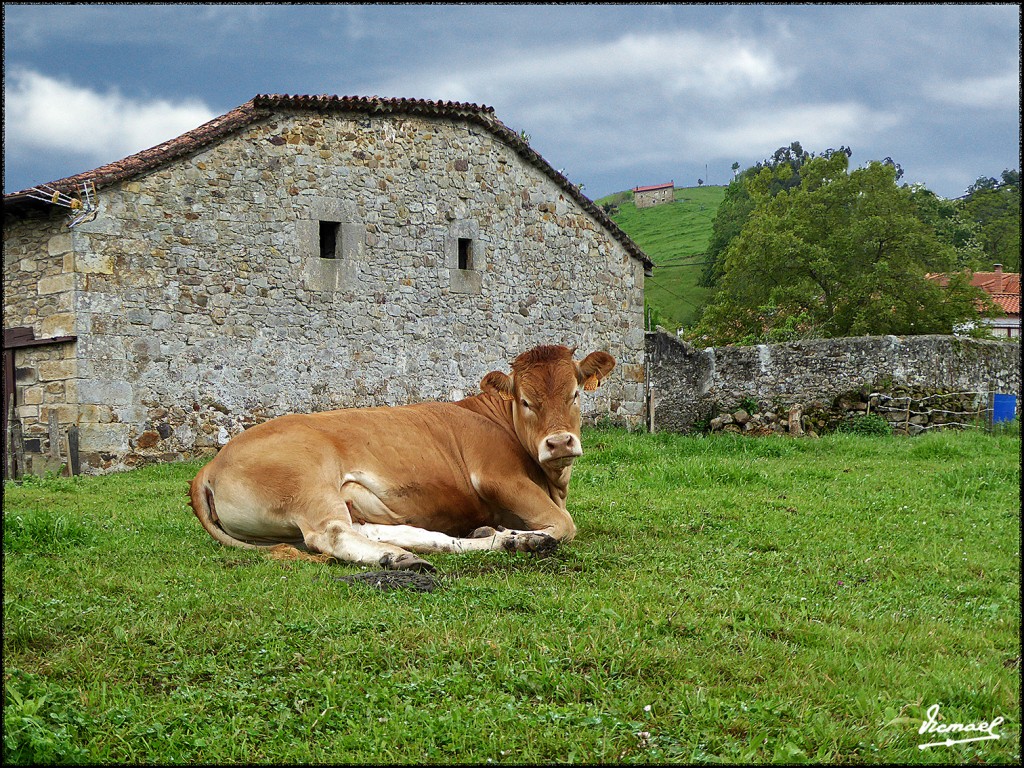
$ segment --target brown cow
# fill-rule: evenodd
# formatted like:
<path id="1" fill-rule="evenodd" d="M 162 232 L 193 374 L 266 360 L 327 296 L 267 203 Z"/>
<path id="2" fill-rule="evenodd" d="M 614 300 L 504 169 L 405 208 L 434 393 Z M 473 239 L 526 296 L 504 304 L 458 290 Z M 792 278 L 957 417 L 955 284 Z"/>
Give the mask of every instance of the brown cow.
<path id="1" fill-rule="evenodd" d="M 192 509 L 207 532 L 222 544 L 250 548 L 289 544 L 351 562 L 395 569 L 434 570 L 430 564 L 411 553 L 491 550 L 547 552 L 572 539 L 577 529 L 565 506 L 573 462 L 582 454 L 580 388 L 593 391 L 616 365 L 612 355 L 596 351 L 577 363 L 566 346 L 540 346 L 515 358 L 511 376 L 494 370 L 481 380 L 482 394 L 453 403 L 431 403 L 283 416 L 254 427 L 232 439 L 193 479 L 190 491 Z"/>

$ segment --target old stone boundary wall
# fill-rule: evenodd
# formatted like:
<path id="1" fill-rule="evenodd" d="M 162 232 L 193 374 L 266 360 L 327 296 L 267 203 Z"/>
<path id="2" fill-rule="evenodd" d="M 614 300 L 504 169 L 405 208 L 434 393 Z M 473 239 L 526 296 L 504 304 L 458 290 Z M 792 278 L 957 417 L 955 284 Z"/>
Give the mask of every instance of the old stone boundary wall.
<path id="1" fill-rule="evenodd" d="M 648 426 L 658 431 L 691 432 L 733 423 L 732 431 L 763 433 L 791 431 L 790 412 L 794 413 L 793 431 L 830 429 L 851 414 L 878 412 L 899 430 L 913 434 L 934 425 L 985 412 L 991 391 L 1019 395 L 1021 387 L 1020 343 L 936 335 L 901 337 L 890 336 L 823 339 L 768 345 L 698 349 L 660 330 L 645 337 L 648 361 Z M 730 415 L 738 412 L 740 424 Z"/>

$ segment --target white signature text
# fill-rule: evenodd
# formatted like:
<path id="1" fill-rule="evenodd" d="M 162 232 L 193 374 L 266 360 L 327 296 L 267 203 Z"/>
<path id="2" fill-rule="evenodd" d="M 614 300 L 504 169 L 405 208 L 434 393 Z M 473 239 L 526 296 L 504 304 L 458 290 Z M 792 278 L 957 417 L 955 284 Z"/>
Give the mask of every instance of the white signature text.
<path id="1" fill-rule="evenodd" d="M 993 732 L 995 728 L 1004 722 L 1002 715 L 989 722 L 969 723 L 965 724 L 957 723 L 942 724 L 938 722 L 940 704 L 934 704 L 927 711 L 928 720 L 923 721 L 918 734 L 933 733 L 948 735 L 947 740 L 919 745 L 919 750 L 937 746 L 951 746 L 955 744 L 996 739 L 1001 739 L 1000 735 Z M 950 736 L 952 734 L 980 734 L 963 738 L 954 739 Z"/>

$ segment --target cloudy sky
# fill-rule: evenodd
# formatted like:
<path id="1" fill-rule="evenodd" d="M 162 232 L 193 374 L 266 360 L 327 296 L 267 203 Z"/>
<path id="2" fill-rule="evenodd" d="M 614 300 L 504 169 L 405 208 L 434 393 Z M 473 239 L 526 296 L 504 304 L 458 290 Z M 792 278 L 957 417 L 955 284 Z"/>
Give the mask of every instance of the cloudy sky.
<path id="1" fill-rule="evenodd" d="M 1015 5 L 270 5 L 4 5 L 4 189 L 7 193 L 97 167 L 180 134 L 263 93 L 370 95 L 467 101 L 491 106 L 507 127 L 530 134 L 532 146 L 594 199 L 634 186 L 674 180 L 678 186 L 727 183 L 734 162 L 745 168 L 795 140 L 814 153 L 845 144 L 853 149 L 852 165 L 891 157 L 905 169 L 904 181 L 921 183 L 946 198 L 960 195 L 975 179 L 1020 166 L 1020 13 Z"/>

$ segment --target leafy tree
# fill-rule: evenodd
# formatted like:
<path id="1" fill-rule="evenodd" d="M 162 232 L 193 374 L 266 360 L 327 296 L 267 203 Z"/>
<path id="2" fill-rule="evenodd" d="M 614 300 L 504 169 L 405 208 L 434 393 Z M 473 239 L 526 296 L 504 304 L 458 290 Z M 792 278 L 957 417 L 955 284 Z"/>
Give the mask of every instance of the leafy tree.
<path id="1" fill-rule="evenodd" d="M 989 269 L 998 262 L 1008 271 L 1020 272 L 1021 256 L 1021 200 L 1019 170 L 1004 170 L 1000 179 L 981 177 L 968 188 L 967 195 L 960 202 L 963 217 L 977 225 L 977 235 L 985 268 Z"/>
<path id="2" fill-rule="evenodd" d="M 763 172 L 770 171 L 770 178 L 766 181 L 769 194 L 773 196 L 798 186 L 801 181 L 800 168 L 816 155 L 804 150 L 798 140 L 787 146 L 778 148 L 770 158 L 760 162 L 738 174 L 727 187 L 725 196 L 719 207 L 712 225 L 712 233 L 706 254 L 705 266 L 699 284 L 705 287 L 715 287 L 722 277 L 722 254 L 735 236 L 739 233 L 754 207 L 747 185 L 753 178 L 762 176 Z M 845 146 L 838 150 L 828 149 L 823 156 L 830 156 L 838 151 L 849 157 L 853 152 Z M 739 164 L 733 163 L 734 175 Z"/>
<path id="3" fill-rule="evenodd" d="M 722 266 L 721 256 L 733 238 L 738 235 L 754 207 L 753 200 L 748 192 L 743 178 L 738 177 L 729 183 L 712 223 L 712 231 L 706 253 L 705 264 L 699 284 L 705 287 L 712 287 L 718 283 L 721 278 Z"/>
<path id="4" fill-rule="evenodd" d="M 856 335 L 949 333 L 956 324 L 979 317 L 977 302 L 984 300 L 981 290 L 970 287 L 967 272 L 956 273 L 956 250 L 936 236 L 934 229 L 920 219 L 910 188 L 896 186 L 898 169 L 893 163 L 874 162 L 850 173 L 848 152 L 841 151 L 807 159 L 799 168 L 800 185 L 772 194 L 786 169 L 764 167 L 745 182 L 754 206 L 749 218 L 725 250 L 720 290 L 705 308 L 691 337 L 703 343 L 755 343 L 801 337 L 832 337 Z M 954 273 L 947 288 L 925 278 L 927 272 Z"/>
<path id="5" fill-rule="evenodd" d="M 960 201 L 946 199 L 940 197 L 919 183 L 910 187 L 910 196 L 918 217 L 934 229 L 937 237 L 944 243 L 953 247 L 956 254 L 956 267 L 976 270 L 987 269 L 980 239 L 980 226 L 966 214 Z"/>

